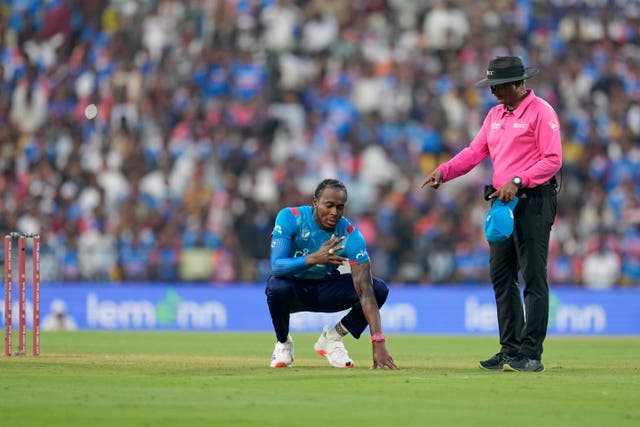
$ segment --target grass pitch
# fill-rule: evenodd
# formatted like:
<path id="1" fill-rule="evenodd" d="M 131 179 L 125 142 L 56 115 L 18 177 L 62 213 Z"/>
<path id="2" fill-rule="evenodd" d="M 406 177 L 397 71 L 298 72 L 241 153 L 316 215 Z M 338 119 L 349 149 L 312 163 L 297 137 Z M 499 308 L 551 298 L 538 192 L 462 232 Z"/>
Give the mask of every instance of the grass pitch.
<path id="1" fill-rule="evenodd" d="M 313 351 L 316 334 L 294 334 L 296 362 L 290 369 L 270 369 L 269 362 L 274 342 L 273 334 L 84 332 L 50 333 L 42 334 L 42 357 L 0 357 L 0 416 L 3 426 L 268 426 L 389 426 L 393 427 L 418 426 L 640 426 L 640 338 L 547 338 L 544 357 L 546 372 L 541 374 L 481 371 L 476 362 L 493 354 L 499 348 L 496 337 L 452 337 L 405 335 L 388 335 L 388 347 L 402 369 L 398 371 L 370 371 L 371 349 L 366 336 L 358 342 L 348 337 L 345 342 L 356 365 L 355 369 L 335 369 Z"/>

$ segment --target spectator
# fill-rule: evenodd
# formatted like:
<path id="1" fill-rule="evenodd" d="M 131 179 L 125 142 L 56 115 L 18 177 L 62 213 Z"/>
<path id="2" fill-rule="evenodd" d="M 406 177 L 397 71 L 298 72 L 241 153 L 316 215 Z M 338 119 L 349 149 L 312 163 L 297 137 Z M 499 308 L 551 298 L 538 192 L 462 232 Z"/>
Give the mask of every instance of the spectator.
<path id="1" fill-rule="evenodd" d="M 605 290 L 614 288 L 619 282 L 621 271 L 621 264 L 619 256 L 607 243 L 606 233 L 599 233 L 597 240 L 597 245 L 594 250 L 586 254 L 584 259 L 583 274 L 583 281 L 586 288 L 596 290 Z"/>
<path id="2" fill-rule="evenodd" d="M 44 81 L 39 76 L 38 69 L 34 66 L 29 66 L 26 75 L 17 85 L 13 93 L 9 118 L 12 125 L 23 135 L 29 137 L 33 137 L 39 131 L 46 121 L 47 106 L 49 95 Z"/>
<path id="3" fill-rule="evenodd" d="M 377 274 L 389 281 L 402 278 L 440 283 L 470 276 L 451 262 L 482 229 L 478 217 L 485 206 L 468 194 L 477 194 L 483 170 L 450 188 L 450 193 L 425 200 L 410 193 L 419 177 L 460 150 L 479 128 L 485 113 L 495 102 L 489 93 L 471 88 L 478 70 L 496 55 L 518 55 L 544 69 L 537 79 L 538 92 L 557 108 L 564 140 L 560 213 L 551 236 L 559 243 L 549 260 L 551 285 L 577 280 L 566 273 L 569 265 L 580 267 L 588 241 L 595 231 L 606 227 L 621 241 L 637 229 L 640 194 L 638 156 L 640 136 L 640 53 L 636 47 L 640 34 L 632 3 L 606 9 L 595 3 L 569 9 L 560 3 L 426 1 L 375 0 L 370 2 L 269 0 L 260 2 L 180 2 L 54 1 L 46 9 L 11 1 L 0 11 L 0 58 L 0 227 L 7 230 L 40 228 L 55 268 L 47 272 L 57 279 L 88 280 L 79 264 L 78 241 L 95 232 L 93 213 L 98 198 L 110 222 L 104 233 L 113 239 L 120 272 L 112 278 L 161 280 L 158 250 L 147 253 L 154 268 L 146 272 L 134 266 L 147 256 L 130 248 L 132 228 L 140 228 L 143 249 L 160 241 L 168 220 L 175 236 L 165 248 L 176 269 L 185 248 L 206 248 L 215 261 L 211 281 L 262 280 L 265 255 L 248 243 L 247 235 L 262 232 L 263 217 L 273 217 L 275 206 L 302 205 L 314 182 L 335 175 L 347 182 L 360 212 L 352 212 L 354 222 L 369 220 L 377 239 L 368 248 L 376 258 Z M 621 249 L 621 285 L 639 286 L 633 239 Z M 463 229 L 462 234 L 431 220 L 434 206 Z M 399 248 L 393 236 L 410 235 L 412 251 Z M 89 121 L 83 112 L 90 103 L 97 105 L 98 115 Z M 383 207 L 376 217 L 365 218 L 377 206 Z M 419 224 L 411 236 L 407 224 Z"/>
<path id="4" fill-rule="evenodd" d="M 54 299 L 50 306 L 50 313 L 42 319 L 42 329 L 45 331 L 73 331 L 77 330 L 77 324 L 74 318 L 67 313 L 67 306 L 65 301 L 61 299 Z"/>

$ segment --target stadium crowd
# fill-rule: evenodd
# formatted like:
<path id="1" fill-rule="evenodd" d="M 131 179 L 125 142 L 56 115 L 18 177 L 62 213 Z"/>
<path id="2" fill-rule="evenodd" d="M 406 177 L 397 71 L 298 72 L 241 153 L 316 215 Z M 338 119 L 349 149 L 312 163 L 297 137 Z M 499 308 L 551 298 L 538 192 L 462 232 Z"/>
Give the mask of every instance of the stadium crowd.
<path id="1" fill-rule="evenodd" d="M 488 207 L 481 188 L 490 181 L 486 165 L 448 185 L 446 193 L 418 189 L 427 172 L 467 144 L 495 100 L 488 89 L 475 89 L 490 59 L 501 54 L 521 55 L 525 63 L 543 69 L 528 85 L 555 106 L 562 123 L 564 166 L 560 175 L 559 214 L 553 230 L 548 274 L 552 286 L 574 284 L 597 289 L 640 285 L 640 8 L 637 2 L 606 1 L 477 0 L 473 2 L 434 0 L 6 0 L 0 8 L 0 152 L 0 231 L 40 232 L 43 242 L 41 257 L 43 280 L 197 281 L 215 284 L 264 281 L 269 273 L 269 235 L 279 207 L 309 203 L 314 184 L 325 177 L 339 178 L 350 188 L 348 214 L 366 237 L 377 275 L 393 284 L 488 283 L 488 246 L 481 227 Z"/>

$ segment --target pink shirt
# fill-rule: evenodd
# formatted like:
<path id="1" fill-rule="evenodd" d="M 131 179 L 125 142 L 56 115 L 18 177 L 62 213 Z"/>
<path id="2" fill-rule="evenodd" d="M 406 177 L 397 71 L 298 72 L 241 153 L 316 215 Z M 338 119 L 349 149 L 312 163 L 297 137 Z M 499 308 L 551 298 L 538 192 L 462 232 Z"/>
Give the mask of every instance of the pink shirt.
<path id="1" fill-rule="evenodd" d="M 443 174 L 443 183 L 467 173 L 488 156 L 490 156 L 494 170 L 492 183 L 497 190 L 515 176 L 522 177 L 523 187 L 535 187 L 551 179 L 562 167 L 562 152 L 559 120 L 553 108 L 543 99 L 536 96 L 531 89 L 529 93 L 511 114 L 502 103 L 489 111 L 479 132 L 469 145 L 450 160 L 439 167 Z"/>

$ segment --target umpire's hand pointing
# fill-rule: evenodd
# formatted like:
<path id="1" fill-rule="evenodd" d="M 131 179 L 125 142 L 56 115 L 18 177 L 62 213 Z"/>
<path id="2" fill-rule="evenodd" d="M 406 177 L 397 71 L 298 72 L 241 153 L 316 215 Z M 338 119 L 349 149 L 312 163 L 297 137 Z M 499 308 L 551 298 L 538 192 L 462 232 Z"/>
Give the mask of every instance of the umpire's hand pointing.
<path id="1" fill-rule="evenodd" d="M 427 184 L 431 187 L 435 189 L 440 188 L 438 187 L 442 184 L 443 178 L 443 174 L 441 170 L 437 169 L 434 170 L 434 171 L 430 173 L 428 177 L 425 180 L 420 187 L 421 189 L 425 187 Z"/>

